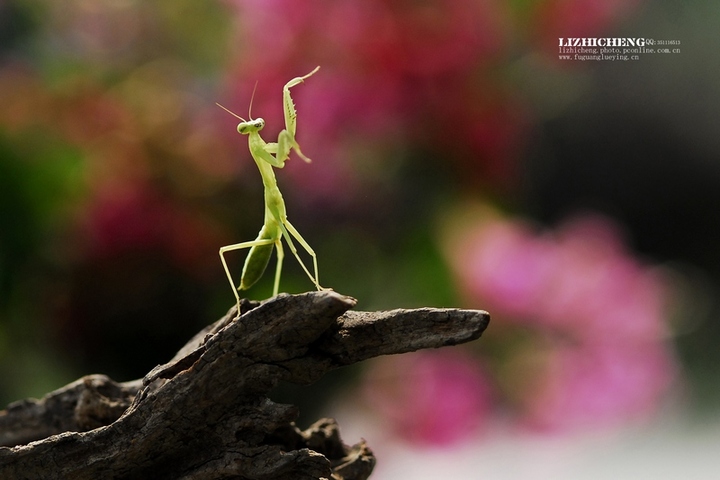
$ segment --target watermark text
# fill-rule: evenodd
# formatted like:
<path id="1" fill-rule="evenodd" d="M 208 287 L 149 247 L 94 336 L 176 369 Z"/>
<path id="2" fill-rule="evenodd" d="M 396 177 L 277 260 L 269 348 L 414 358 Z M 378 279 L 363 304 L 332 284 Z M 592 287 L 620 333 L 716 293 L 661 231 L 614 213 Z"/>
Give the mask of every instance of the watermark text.
<path id="1" fill-rule="evenodd" d="M 558 59 L 566 61 L 636 61 L 645 55 L 668 54 L 681 54 L 681 40 L 660 40 L 643 37 L 589 37 L 567 38 L 559 37 L 558 42 Z"/>

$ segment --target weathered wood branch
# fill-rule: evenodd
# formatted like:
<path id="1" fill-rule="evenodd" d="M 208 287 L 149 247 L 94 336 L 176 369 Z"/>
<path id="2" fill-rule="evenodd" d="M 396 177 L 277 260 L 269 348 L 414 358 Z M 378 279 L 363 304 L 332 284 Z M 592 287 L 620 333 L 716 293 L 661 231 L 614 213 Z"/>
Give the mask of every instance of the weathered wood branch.
<path id="1" fill-rule="evenodd" d="M 321 419 L 303 433 L 293 423 L 298 413 L 294 406 L 275 404 L 266 395 L 281 380 L 302 384 L 314 382 L 330 370 L 376 356 L 458 344 L 478 338 L 488 325 L 489 315 L 483 311 L 429 308 L 380 312 L 350 311 L 356 300 L 328 290 L 298 295 L 280 295 L 262 303 L 243 301 L 240 318 L 234 321 L 235 309 L 191 339 L 171 361 L 152 370 L 143 380 L 119 384 L 102 375 L 87 376 L 38 400 L 17 401 L 0 414 L 0 444 L 16 446 L 0 447 L 0 478 L 7 480 L 20 479 L 219 479 L 366 479 L 374 467 L 374 457 L 363 441 L 350 448 L 342 443 L 334 420 Z"/>

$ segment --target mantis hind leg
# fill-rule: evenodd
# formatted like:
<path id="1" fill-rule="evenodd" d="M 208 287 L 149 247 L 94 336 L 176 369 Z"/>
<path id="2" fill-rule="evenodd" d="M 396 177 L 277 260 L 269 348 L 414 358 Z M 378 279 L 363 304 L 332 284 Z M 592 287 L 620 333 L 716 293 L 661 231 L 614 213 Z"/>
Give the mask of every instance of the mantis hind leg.
<path id="1" fill-rule="evenodd" d="M 317 257 L 314 251 L 307 242 L 287 219 L 288 218 L 284 218 L 280 225 L 284 236 L 290 249 L 300 264 L 304 271 L 314 284 L 318 290 L 324 290 L 324 288 L 320 286 L 318 270 Z M 292 238 L 293 236 L 312 258 L 313 262 L 314 276 L 310 272 L 303 261 L 300 257 L 294 244 Z"/>
<path id="2" fill-rule="evenodd" d="M 239 287 L 236 286 L 226 262 L 224 254 L 230 251 L 232 251 L 259 246 L 263 246 L 275 244 L 278 239 L 271 239 L 263 238 L 226 246 L 220 248 L 219 253 L 223 267 L 236 299 L 237 305 L 237 316 L 240 316 L 240 298 L 238 292 Z M 279 254 L 278 260 L 280 261 L 281 257 Z M 276 285 L 278 281 L 278 278 L 276 278 Z M 279 271 L 277 268 L 275 272 Z"/>
<path id="3" fill-rule="evenodd" d="M 282 269 L 282 265 L 284 257 L 284 254 L 281 240 L 278 238 L 275 243 L 277 259 L 275 276 L 273 290 L 273 296 L 277 296 L 279 291 L 279 283 L 281 275 Z"/>

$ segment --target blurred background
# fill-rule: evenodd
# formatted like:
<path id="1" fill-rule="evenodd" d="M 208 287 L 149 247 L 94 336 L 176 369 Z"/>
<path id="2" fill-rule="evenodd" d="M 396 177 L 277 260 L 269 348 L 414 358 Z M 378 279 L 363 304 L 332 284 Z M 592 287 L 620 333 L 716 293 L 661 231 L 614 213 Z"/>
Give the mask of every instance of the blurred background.
<path id="1" fill-rule="evenodd" d="M 298 140 L 311 165 L 292 157 L 277 174 L 290 219 L 318 254 L 321 284 L 357 298 L 362 310 L 426 306 L 476 308 L 491 311 L 492 324 L 481 340 L 465 346 L 379 359 L 339 371 L 311 387 L 280 386 L 275 399 L 301 405 L 300 427 L 321 416 L 336 415 L 348 443 L 366 437 L 380 460 L 373 478 L 435 478 L 448 473 L 465 478 L 636 478 L 639 472 L 655 478 L 701 478 L 720 445 L 719 377 L 720 187 L 718 3 L 702 0 L 392 0 L 161 0 L 153 2 L 134 0 L 0 0 L 0 404 L 43 394 L 88 373 L 104 373 L 119 381 L 133 380 L 167 359 L 196 331 L 222 316 L 235 302 L 218 257 L 218 247 L 255 238 L 263 219 L 262 182 L 234 118 L 214 105 L 216 101 L 245 117 L 256 82 L 252 114 L 268 121 L 262 136 L 271 142 L 283 126 L 281 94 L 283 83 L 320 65 L 322 70 L 292 91 L 298 112 Z M 608 36 L 680 40 L 681 54 L 646 54 L 626 62 L 558 60 L 558 38 Z M 287 256 L 280 288 L 295 294 L 314 288 L 295 261 Z M 273 291 L 271 270 L 245 296 L 266 299 Z M 238 279 L 245 251 L 227 255 Z"/>

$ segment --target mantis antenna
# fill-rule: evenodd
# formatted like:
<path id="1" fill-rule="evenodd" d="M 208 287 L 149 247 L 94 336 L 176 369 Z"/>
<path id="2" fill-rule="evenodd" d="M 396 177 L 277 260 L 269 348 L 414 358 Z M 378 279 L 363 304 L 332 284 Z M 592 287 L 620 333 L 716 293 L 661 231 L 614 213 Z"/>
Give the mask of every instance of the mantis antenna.
<path id="1" fill-rule="evenodd" d="M 244 122 L 246 122 L 248 121 L 233 112 L 222 105 L 216 102 L 217 107 L 218 106 L 230 114 Z"/>
<path id="2" fill-rule="evenodd" d="M 252 120 L 252 117 L 251 112 L 255 94 L 256 92 L 258 82 L 256 80 L 250 100 L 248 114 L 250 119 Z M 227 108 L 220 104 L 216 102 L 217 107 L 218 106 L 235 117 L 239 119 L 244 122 L 248 122 L 247 120 L 240 116 L 236 114 Z"/>
<path id="3" fill-rule="evenodd" d="M 250 119 L 252 120 L 252 116 L 251 112 L 254 99 L 258 83 L 258 81 L 256 80 L 251 97 L 249 104 L 248 114 Z"/>

